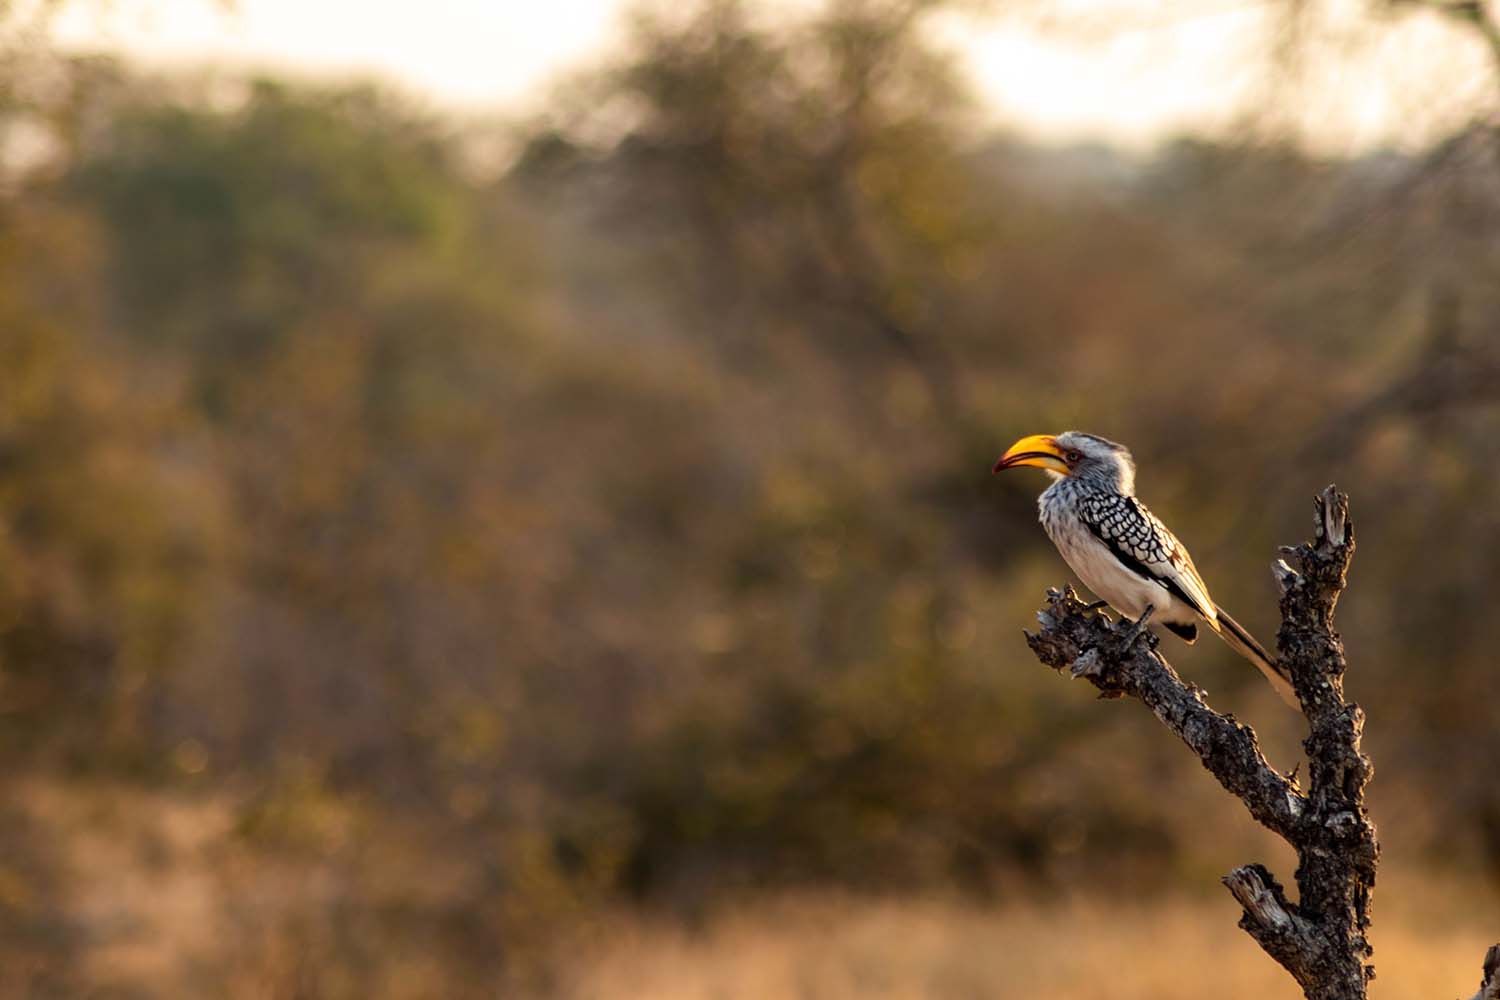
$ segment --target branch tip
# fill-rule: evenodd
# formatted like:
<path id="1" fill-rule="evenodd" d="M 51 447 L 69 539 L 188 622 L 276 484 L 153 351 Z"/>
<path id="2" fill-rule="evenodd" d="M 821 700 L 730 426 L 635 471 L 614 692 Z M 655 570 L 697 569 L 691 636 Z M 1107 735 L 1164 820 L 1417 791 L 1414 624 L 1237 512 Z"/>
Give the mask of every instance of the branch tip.
<path id="1" fill-rule="evenodd" d="M 1299 574 L 1283 559 L 1277 559 L 1271 566 L 1273 576 L 1280 590 L 1284 594 L 1290 591 L 1299 578 Z"/>
<path id="2" fill-rule="evenodd" d="M 1254 864 L 1234 869 L 1221 880 L 1250 917 L 1262 928 L 1280 931 L 1293 929 L 1295 921 L 1281 887 L 1263 866 Z"/>
<path id="3" fill-rule="evenodd" d="M 1317 526 L 1319 543 L 1325 540 L 1335 547 L 1341 548 L 1347 544 L 1348 510 L 1348 496 L 1340 492 L 1333 483 L 1323 489 L 1318 499 L 1317 506 L 1319 521 Z"/>
<path id="4" fill-rule="evenodd" d="M 1470 1000 L 1500 1000 L 1500 944 L 1495 944 L 1488 949 L 1483 964 L 1483 976 L 1479 989 Z"/>

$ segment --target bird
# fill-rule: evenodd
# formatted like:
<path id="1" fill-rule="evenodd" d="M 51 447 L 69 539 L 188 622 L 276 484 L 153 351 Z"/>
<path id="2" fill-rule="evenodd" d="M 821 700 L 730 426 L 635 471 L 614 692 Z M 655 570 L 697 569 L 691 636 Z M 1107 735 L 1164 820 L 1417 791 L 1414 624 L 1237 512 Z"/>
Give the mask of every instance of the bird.
<path id="1" fill-rule="evenodd" d="M 1190 644 L 1196 641 L 1200 623 L 1212 630 L 1228 645 L 1260 670 L 1281 697 L 1295 707 L 1298 702 L 1286 672 L 1253 636 L 1212 599 L 1185 546 L 1135 495 L 1135 463 L 1127 447 L 1091 433 L 1069 431 L 1054 435 L 1033 435 L 1021 438 L 994 465 L 993 472 L 1020 467 L 1038 467 L 1054 480 L 1039 496 L 1040 523 L 1066 562 L 1089 589 L 1120 613 L 1137 620 L 1151 608 L 1151 619 Z"/>

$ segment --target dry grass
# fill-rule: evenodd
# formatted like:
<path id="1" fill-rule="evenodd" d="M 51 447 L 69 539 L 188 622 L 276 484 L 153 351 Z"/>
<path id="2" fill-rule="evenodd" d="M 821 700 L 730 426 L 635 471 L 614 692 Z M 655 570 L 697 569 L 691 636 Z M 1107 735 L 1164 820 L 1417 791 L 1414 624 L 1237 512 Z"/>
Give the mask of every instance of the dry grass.
<path id="1" fill-rule="evenodd" d="M 802 892 L 726 905 L 695 925 L 623 911 L 597 919 L 559 946 L 544 988 L 504 990 L 505 1000 L 1003 1000 L 1011 998 L 1146 1000 L 1212 997 L 1296 1000 L 1297 989 L 1235 926 L 1235 906 L 1203 873 L 1204 894 L 1127 903 L 1094 897 L 1008 903 L 991 907 L 960 899 L 933 897 L 877 900 L 832 892 Z M 496 996 L 492 981 L 473 982 L 474 969 L 447 965 L 441 953 L 396 940 L 376 942 L 384 961 L 365 978 L 340 973 L 351 956 L 330 946 L 350 916 L 325 863 L 277 861 L 233 835 L 234 803 L 224 796 L 183 797 L 88 785 L 72 787 L 32 784 L 11 788 L 15 807 L 56 836 L 73 892 L 54 902 L 87 933 L 73 961 L 85 995 L 406 998 Z M 1472 994 L 1484 948 L 1500 938 L 1500 899 L 1481 883 L 1437 876 L 1413 860 L 1387 855 L 1375 904 L 1376 998 L 1443 1000 Z"/>
<path id="2" fill-rule="evenodd" d="M 569 961 L 573 969 L 558 994 L 573 1000 L 896 1000 L 1000 1000 L 1011 998 L 1158 1000 L 1215 997 L 1295 1000 L 1301 992 L 1236 926 L 1234 905 L 1226 898 L 1161 901 L 1138 905 L 1090 901 L 1015 905 L 994 909 L 940 899 L 873 902 L 832 895 L 784 897 L 727 911 L 694 931 L 669 923 L 622 918 L 599 927 L 591 947 Z M 1473 992 L 1484 947 L 1500 935 L 1493 898 L 1463 921 L 1450 904 L 1475 902 L 1479 889 L 1455 884 L 1451 895 L 1413 884 L 1390 889 L 1381 908 L 1375 935 L 1378 975 L 1372 997 L 1445 999 Z"/>

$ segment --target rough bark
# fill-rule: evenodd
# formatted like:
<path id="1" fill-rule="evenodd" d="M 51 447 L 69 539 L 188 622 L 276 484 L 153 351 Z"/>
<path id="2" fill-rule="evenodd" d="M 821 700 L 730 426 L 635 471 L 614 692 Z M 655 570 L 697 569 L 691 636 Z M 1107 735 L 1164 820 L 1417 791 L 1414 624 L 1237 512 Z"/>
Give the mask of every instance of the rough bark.
<path id="1" fill-rule="evenodd" d="M 1483 976 L 1479 989 L 1470 1000 L 1500 1000 L 1500 943 L 1492 946 L 1488 949 L 1483 965 Z"/>
<path id="2" fill-rule="evenodd" d="M 1293 903 L 1267 868 L 1255 863 L 1235 869 L 1222 880 L 1244 910 L 1239 925 L 1297 980 L 1308 1000 L 1364 1000 L 1374 969 L 1368 962 L 1369 909 L 1380 849 L 1363 800 L 1373 769 L 1360 747 L 1364 718 L 1361 708 L 1344 700 L 1345 656 L 1332 619 L 1355 545 L 1346 496 L 1330 486 L 1316 500 L 1314 540 L 1281 551 L 1297 565 L 1279 559 L 1272 569 L 1282 592 L 1279 660 L 1288 669 L 1310 731 L 1303 745 L 1308 758 L 1308 788 L 1269 765 L 1251 728 L 1209 707 L 1200 689 L 1183 681 L 1157 651 L 1157 639 L 1146 626 L 1150 611 L 1138 622 L 1114 622 L 1095 604 L 1084 604 L 1071 589 L 1050 591 L 1038 617 L 1042 629 L 1025 637 L 1042 663 L 1089 681 L 1107 698 L 1136 697 L 1191 750 L 1225 789 L 1239 798 L 1256 820 L 1286 840 L 1297 851 L 1299 900 Z M 1486 956 L 1484 984 L 1472 1000 L 1500 1000 L 1500 948 Z"/>

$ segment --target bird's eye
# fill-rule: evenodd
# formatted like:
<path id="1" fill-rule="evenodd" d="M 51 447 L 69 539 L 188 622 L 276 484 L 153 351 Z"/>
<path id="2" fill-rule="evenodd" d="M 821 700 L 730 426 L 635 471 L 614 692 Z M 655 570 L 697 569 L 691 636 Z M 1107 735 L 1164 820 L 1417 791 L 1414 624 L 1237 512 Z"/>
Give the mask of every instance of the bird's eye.
<path id="1" fill-rule="evenodd" d="M 1069 450 L 1064 455 L 1065 461 L 1069 464 L 1075 464 L 1081 460 L 1083 456 L 1078 450 Z"/>

